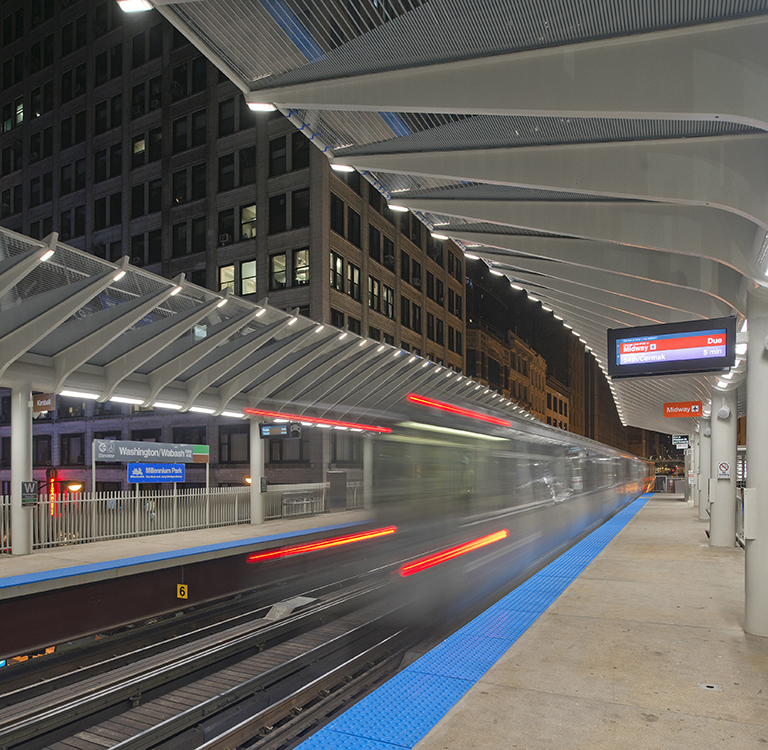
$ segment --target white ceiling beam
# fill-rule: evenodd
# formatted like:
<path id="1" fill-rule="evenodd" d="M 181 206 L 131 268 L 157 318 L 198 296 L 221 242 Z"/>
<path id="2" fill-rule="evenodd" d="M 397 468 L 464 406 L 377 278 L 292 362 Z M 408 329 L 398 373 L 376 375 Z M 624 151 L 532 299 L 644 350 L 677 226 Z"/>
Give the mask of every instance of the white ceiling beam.
<path id="1" fill-rule="evenodd" d="M 72 373 L 170 297 L 175 287 L 170 286 L 160 292 L 149 297 L 141 297 L 93 314 L 86 319 L 73 321 L 63 328 L 72 328 L 71 331 L 56 330 L 51 336 L 67 334 L 74 337 L 74 342 L 56 353 L 52 358 L 55 377 L 54 392 L 58 392 Z"/>
<path id="2" fill-rule="evenodd" d="M 508 261 L 504 260 L 504 250 L 608 272 L 661 284 L 660 292 L 662 296 L 669 293 L 668 286 L 674 286 L 699 291 L 733 307 L 744 314 L 746 310 L 746 286 L 743 276 L 731 268 L 702 257 L 682 256 L 639 247 L 568 238 L 464 232 L 450 232 L 450 237 L 473 243 L 478 241 L 492 249 L 478 249 L 478 254 L 490 259 L 517 264 L 522 260 L 510 255 Z M 495 251 L 491 248 L 500 248 L 501 252 Z"/>
<path id="3" fill-rule="evenodd" d="M 242 329 L 255 319 L 260 310 L 254 309 L 246 313 L 230 320 L 217 330 L 196 343 L 192 342 L 178 355 L 147 373 L 149 393 L 144 406 L 149 406 L 156 401 L 159 393 L 165 387 L 221 344 L 237 331 Z"/>
<path id="4" fill-rule="evenodd" d="M 284 108 L 319 110 L 473 114 L 714 120 L 738 122 L 768 130 L 768 20 L 761 16 L 740 19 L 492 56 L 281 87 L 263 88 L 245 95 L 249 102 L 271 103 Z"/>
<path id="5" fill-rule="evenodd" d="M 221 302 L 220 298 L 213 298 L 206 303 L 183 314 L 175 315 L 147 325 L 123 335 L 119 341 L 119 348 L 125 353 L 110 356 L 109 360 L 104 366 L 105 388 L 100 400 L 104 401 L 110 398 L 119 384 L 128 376 L 207 316 L 214 311 Z"/>
<path id="6" fill-rule="evenodd" d="M 264 326 L 264 328 L 238 340 L 222 345 L 216 352 L 216 357 L 209 356 L 212 362 L 203 366 L 201 370 L 188 378 L 184 383 L 186 394 L 186 399 L 182 409 L 187 410 L 194 404 L 195 400 L 204 390 L 223 377 L 231 370 L 235 368 L 261 347 L 287 328 L 291 316 L 285 316 Z"/>
<path id="7" fill-rule="evenodd" d="M 487 222 L 555 234 L 640 247 L 710 259 L 730 266 L 749 279 L 765 279 L 763 271 L 756 267 L 757 255 L 765 237 L 765 231 L 746 219 L 731 213 L 699 206 L 614 201 L 510 201 L 488 200 L 479 201 L 426 198 L 398 199 L 398 203 L 414 210 L 458 217 L 477 222 Z"/>
<path id="8" fill-rule="evenodd" d="M 34 248 L 24 253 L 0 259 L 0 298 L 35 269 L 39 265 L 43 262 L 41 258 L 51 250 L 55 250 L 55 235 L 52 235 L 52 245 L 42 245 L 38 248 Z"/>
<path id="9" fill-rule="evenodd" d="M 434 151 L 341 157 L 331 161 L 351 165 L 362 171 L 383 172 L 540 189 L 572 192 L 588 195 L 708 206 L 732 212 L 768 229 L 768 205 L 762 196 L 768 195 L 768 135 L 760 134 L 601 143 L 587 143 L 525 147 Z M 440 142 L 436 132 L 436 146 Z"/>
<path id="10" fill-rule="evenodd" d="M 114 278 L 118 272 L 114 267 L 104 272 L 29 298 L 15 308 L 4 311 L 0 319 L 0 349 L 2 356 L 0 363 L 0 377 L 4 373 L 8 366 L 50 333 L 85 304 L 114 283 Z"/>
<path id="11" fill-rule="evenodd" d="M 277 343 L 255 363 L 232 377 L 218 387 L 220 402 L 217 415 L 222 412 L 233 398 L 246 389 L 261 375 L 283 359 L 298 349 L 314 336 L 317 325 L 313 323 L 302 330 L 297 330 L 295 334 Z"/>

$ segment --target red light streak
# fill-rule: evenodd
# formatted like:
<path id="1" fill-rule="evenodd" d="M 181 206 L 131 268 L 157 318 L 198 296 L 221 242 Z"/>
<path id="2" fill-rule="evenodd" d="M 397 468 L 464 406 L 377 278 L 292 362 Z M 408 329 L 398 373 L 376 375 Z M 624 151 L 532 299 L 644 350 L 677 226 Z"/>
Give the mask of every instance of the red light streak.
<path id="1" fill-rule="evenodd" d="M 390 526 L 364 532 L 325 539 L 317 541 L 249 555 L 247 559 L 247 563 L 253 563 L 282 558 L 359 542 L 394 534 L 397 530 L 397 526 Z"/>
<path id="2" fill-rule="evenodd" d="M 400 567 L 399 572 L 400 576 L 406 577 L 435 566 L 454 558 L 494 543 L 508 537 L 509 532 L 506 528 L 496 532 L 419 559 Z"/>
<path id="3" fill-rule="evenodd" d="M 307 422 L 314 424 L 322 424 L 330 426 L 339 426 L 351 429 L 357 429 L 382 433 L 391 433 L 391 429 L 384 427 L 341 421 L 292 414 L 280 412 L 263 410 L 250 408 L 244 408 L 243 413 L 259 416 Z"/>
<path id="4" fill-rule="evenodd" d="M 510 421 L 490 416 L 485 414 L 414 394 L 414 392 L 407 395 L 407 400 L 418 405 L 426 406 L 461 416 L 467 417 L 506 427 L 510 427 L 512 423 Z"/>

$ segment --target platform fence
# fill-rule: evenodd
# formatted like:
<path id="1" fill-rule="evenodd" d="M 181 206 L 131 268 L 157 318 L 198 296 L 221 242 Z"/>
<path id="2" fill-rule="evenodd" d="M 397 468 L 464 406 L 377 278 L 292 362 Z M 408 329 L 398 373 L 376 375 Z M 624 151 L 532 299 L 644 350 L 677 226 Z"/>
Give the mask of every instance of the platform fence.
<path id="1" fill-rule="evenodd" d="M 41 495 L 37 503 L 29 509 L 32 519 L 33 550 L 60 546 L 250 523 L 250 487 L 205 488 L 172 491 L 85 493 L 68 493 Z M 264 521 L 321 514 L 329 511 L 327 485 L 323 483 L 295 485 L 270 485 L 264 496 Z M 11 553 L 11 505 L 9 496 L 0 496 L 0 553 Z M 362 508 L 362 482 L 347 484 L 347 509 Z"/>
<path id="2" fill-rule="evenodd" d="M 0 553 L 10 553 L 10 496 L 0 495 Z"/>

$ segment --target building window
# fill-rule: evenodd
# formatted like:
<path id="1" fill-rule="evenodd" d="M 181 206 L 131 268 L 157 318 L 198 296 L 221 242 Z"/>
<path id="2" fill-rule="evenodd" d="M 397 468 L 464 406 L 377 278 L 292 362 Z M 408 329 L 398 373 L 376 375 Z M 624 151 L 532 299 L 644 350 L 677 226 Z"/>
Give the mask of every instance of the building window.
<path id="1" fill-rule="evenodd" d="M 369 246 L 368 248 L 370 257 L 378 262 L 381 262 L 381 234 L 379 230 L 372 225 L 369 225 Z"/>
<path id="2" fill-rule="evenodd" d="M 269 200 L 269 234 L 279 233 L 285 231 L 287 227 L 286 210 L 286 194 L 279 194 L 281 195 L 271 196 Z"/>
<path id="3" fill-rule="evenodd" d="M 137 135 L 132 138 L 131 163 L 132 168 L 143 166 L 145 164 L 146 144 L 146 140 L 144 134 Z"/>
<path id="4" fill-rule="evenodd" d="M 309 248 L 298 249 L 293 251 L 293 286 L 301 286 L 309 284 L 310 278 L 309 274 L 310 270 L 309 265 Z"/>
<path id="5" fill-rule="evenodd" d="M 241 240 L 254 239 L 256 236 L 257 228 L 256 212 L 257 208 L 255 203 L 250 205 L 241 207 L 240 212 L 240 236 Z"/>
<path id="6" fill-rule="evenodd" d="M 33 462 L 35 466 L 48 466 L 52 465 L 51 443 L 51 435 L 37 435 L 33 437 Z"/>
<path id="7" fill-rule="evenodd" d="M 243 295 L 255 294 L 257 290 L 257 265 L 255 260 L 240 262 L 240 294 Z"/>
<path id="8" fill-rule="evenodd" d="M 192 253 L 204 252 L 206 248 L 206 216 L 194 218 L 191 223 L 192 243 L 191 249 Z"/>
<path id="9" fill-rule="evenodd" d="M 269 286 L 270 290 L 277 290 L 286 288 L 287 284 L 287 278 L 286 253 L 279 253 L 274 255 L 270 256 L 270 265 Z"/>
<path id="10" fill-rule="evenodd" d="M 411 329 L 420 334 L 422 330 L 422 313 L 421 306 L 416 304 L 417 303 L 412 303 L 412 320 Z"/>
<path id="11" fill-rule="evenodd" d="M 410 328 L 410 320 L 411 302 L 406 296 L 401 296 L 401 326 L 405 327 Z"/>
<path id="12" fill-rule="evenodd" d="M 330 256 L 330 287 L 341 292 L 344 292 L 343 259 L 341 255 L 331 251 Z"/>
<path id="13" fill-rule="evenodd" d="M 157 128 L 149 131 L 148 146 L 148 160 L 151 162 L 160 159 L 162 156 L 162 128 Z"/>
<path id="14" fill-rule="evenodd" d="M 206 194 L 206 166 L 204 163 L 192 166 L 191 171 L 191 199 L 194 200 L 205 198 Z"/>
<path id="15" fill-rule="evenodd" d="M 232 463 L 248 463 L 250 460 L 249 425 L 245 424 L 239 424 L 235 425 L 224 425 L 219 427 L 219 463 L 227 464 Z"/>
<path id="16" fill-rule="evenodd" d="M 276 138 L 271 139 L 269 143 L 269 178 L 283 174 L 287 171 L 287 160 L 286 137 L 281 136 Z"/>
<path id="17" fill-rule="evenodd" d="M 342 236 L 344 235 L 344 201 L 333 193 L 331 194 L 330 210 L 331 214 L 331 229 L 338 234 Z"/>
<path id="18" fill-rule="evenodd" d="M 361 219 L 360 214 L 348 206 L 347 219 L 348 223 L 347 228 L 347 238 L 351 243 L 357 247 L 361 247 Z"/>
<path id="19" fill-rule="evenodd" d="M 187 120 L 186 116 L 174 120 L 172 124 L 172 146 L 174 155 L 187 149 Z"/>
<path id="20" fill-rule="evenodd" d="M 427 315 L 427 330 L 426 332 L 427 338 L 434 341 L 435 339 L 435 318 L 433 314 L 429 313 Z"/>
<path id="21" fill-rule="evenodd" d="M 182 257 L 187 254 L 187 225 L 185 221 L 180 223 L 177 223 L 172 226 L 172 257 Z"/>
<path id="22" fill-rule="evenodd" d="M 352 299 L 359 302 L 361 299 L 361 294 L 360 283 L 361 279 L 360 272 L 360 268 L 351 263 L 348 262 L 347 267 L 347 293 Z"/>
<path id="23" fill-rule="evenodd" d="M 256 177 L 256 150 L 254 146 L 239 150 L 240 184 L 241 186 L 255 183 Z"/>
<path id="24" fill-rule="evenodd" d="M 78 434 L 65 434 L 61 435 L 60 447 L 61 447 L 60 463 L 65 466 L 80 465 L 85 465 L 85 435 L 80 433 Z"/>
<path id="25" fill-rule="evenodd" d="M 219 246 L 229 245 L 233 240 L 234 232 L 234 209 L 226 209 L 219 212 L 218 217 L 218 242 Z"/>
<path id="26" fill-rule="evenodd" d="M 159 178 L 149 181 L 148 185 L 148 212 L 153 213 L 161 210 L 162 196 L 162 180 Z"/>
<path id="27" fill-rule="evenodd" d="M 410 284 L 410 256 L 406 252 L 401 250 L 400 273 L 402 279 Z"/>
<path id="28" fill-rule="evenodd" d="M 228 289 L 233 293 L 235 292 L 235 268 L 234 264 L 230 264 L 219 267 L 219 292 Z"/>
<path id="29" fill-rule="evenodd" d="M 382 313 L 388 318 L 394 320 L 395 316 L 394 305 L 394 297 L 395 295 L 394 290 L 386 285 L 383 285 L 382 302 Z"/>
<path id="30" fill-rule="evenodd" d="M 353 316 L 348 316 L 347 321 L 347 326 L 349 331 L 355 334 L 360 335 L 362 329 L 360 320 L 352 317 Z"/>
<path id="31" fill-rule="evenodd" d="M 131 264 L 138 266 L 143 266 L 145 263 L 145 238 L 144 234 L 139 234 L 131 237 Z"/>
<path id="32" fill-rule="evenodd" d="M 343 328 L 344 324 L 344 313 L 335 309 L 331 308 L 331 326 L 338 328 Z"/>
<path id="33" fill-rule="evenodd" d="M 219 192 L 231 189 L 235 187 L 235 171 L 234 152 L 220 157 L 218 161 L 218 188 Z"/>
<path id="34" fill-rule="evenodd" d="M 297 228 L 309 226 L 310 220 L 310 211 L 309 188 L 293 191 L 292 196 L 292 228 Z"/>
<path id="35" fill-rule="evenodd" d="M 292 133 L 292 170 L 299 170 L 309 167 L 310 157 L 310 146 L 309 139 L 301 133 Z"/>
<path id="36" fill-rule="evenodd" d="M 307 462 L 309 459 L 309 437 L 305 431 L 301 438 L 287 439 L 273 439 L 269 441 L 269 463 L 292 463 Z"/>
<path id="37" fill-rule="evenodd" d="M 369 276 L 368 282 L 369 302 L 369 308 L 379 313 L 381 309 L 381 281 Z"/>
<path id="38" fill-rule="evenodd" d="M 234 98 L 229 99 L 219 103 L 219 137 L 233 133 L 235 129 L 235 109 Z"/>
<path id="39" fill-rule="evenodd" d="M 160 263 L 162 259 L 162 230 L 160 229 L 150 230 L 148 234 L 148 264 Z"/>
<path id="40" fill-rule="evenodd" d="M 144 184 L 134 186 L 132 189 L 131 212 L 131 218 L 134 219 L 143 216 L 145 213 L 145 188 Z"/>

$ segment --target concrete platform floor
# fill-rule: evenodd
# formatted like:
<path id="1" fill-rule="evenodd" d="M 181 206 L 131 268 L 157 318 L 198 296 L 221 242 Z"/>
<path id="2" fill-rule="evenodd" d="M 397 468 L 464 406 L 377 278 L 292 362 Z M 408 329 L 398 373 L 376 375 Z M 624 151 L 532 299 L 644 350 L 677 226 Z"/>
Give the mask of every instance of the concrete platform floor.
<path id="1" fill-rule="evenodd" d="M 658 493 L 547 611 L 416 746 L 417 750 L 594 750 L 622 748 L 649 750 L 721 748 L 736 750 L 768 747 L 768 640 L 744 634 L 744 556 L 742 548 L 712 548 L 691 504 Z"/>

